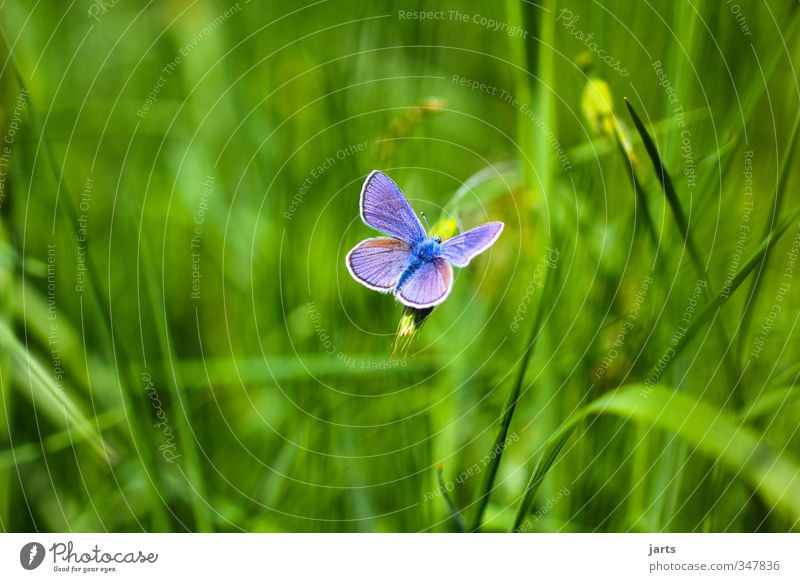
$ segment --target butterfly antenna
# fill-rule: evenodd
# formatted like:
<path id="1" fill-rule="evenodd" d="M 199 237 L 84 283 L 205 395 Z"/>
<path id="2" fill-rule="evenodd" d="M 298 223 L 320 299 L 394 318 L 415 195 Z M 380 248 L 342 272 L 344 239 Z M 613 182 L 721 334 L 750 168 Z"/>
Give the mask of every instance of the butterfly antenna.
<path id="1" fill-rule="evenodd" d="M 419 213 L 421 216 L 425 225 L 427 231 L 430 232 L 431 230 L 425 214 L 424 211 L 420 211 Z"/>

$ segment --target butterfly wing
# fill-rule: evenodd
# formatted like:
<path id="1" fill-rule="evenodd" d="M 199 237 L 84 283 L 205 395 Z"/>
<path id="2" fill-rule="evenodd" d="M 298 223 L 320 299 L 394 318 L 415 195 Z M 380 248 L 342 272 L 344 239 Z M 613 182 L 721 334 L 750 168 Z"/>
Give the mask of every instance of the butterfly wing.
<path id="1" fill-rule="evenodd" d="M 453 283 L 453 271 L 451 266 L 444 258 L 436 257 L 422 264 L 395 293 L 400 302 L 407 306 L 418 309 L 428 308 L 439 304 L 445 300 L 451 291 Z"/>
<path id="2" fill-rule="evenodd" d="M 426 239 L 426 232 L 401 190 L 389 177 L 375 169 L 367 178 L 362 188 L 360 200 L 360 209 L 362 220 L 369 226 L 386 234 L 409 243 L 418 243 Z"/>
<path id="3" fill-rule="evenodd" d="M 396 286 L 402 273 L 408 265 L 411 252 L 409 244 L 401 240 L 387 237 L 377 237 L 364 240 L 354 247 L 348 254 L 346 258 L 346 265 L 351 275 L 355 280 L 372 289 L 382 292 L 389 292 Z"/>
<path id="4" fill-rule="evenodd" d="M 467 231 L 445 241 L 442 245 L 440 256 L 445 258 L 456 267 L 466 267 L 473 258 L 487 249 L 499 238 L 505 225 L 501 222 L 490 222 Z"/>

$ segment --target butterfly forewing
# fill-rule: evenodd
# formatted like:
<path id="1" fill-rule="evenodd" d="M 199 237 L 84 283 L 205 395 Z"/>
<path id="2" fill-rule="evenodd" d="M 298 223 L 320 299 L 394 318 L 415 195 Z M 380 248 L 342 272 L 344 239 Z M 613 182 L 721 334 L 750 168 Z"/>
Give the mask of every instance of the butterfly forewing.
<path id="1" fill-rule="evenodd" d="M 441 255 L 456 267 L 466 267 L 473 258 L 487 249 L 499 238 L 504 226 L 502 222 L 490 222 L 460 234 L 442 243 Z"/>
<path id="2" fill-rule="evenodd" d="M 393 290 L 408 264 L 410 255 L 410 245 L 402 240 L 386 237 L 377 237 L 364 240 L 351 250 L 346 259 L 348 270 L 355 279 L 371 289 L 386 292 Z"/>
<path id="3" fill-rule="evenodd" d="M 444 258 L 436 257 L 427 262 L 423 263 L 395 293 L 398 299 L 404 304 L 410 307 L 421 309 L 435 306 L 444 301 L 449 294 L 453 283 L 453 271 L 451 266 Z"/>
<path id="4" fill-rule="evenodd" d="M 367 178 L 361 191 L 361 215 L 363 220 L 367 225 L 388 235 L 412 244 L 422 242 L 426 237 L 425 230 L 405 197 L 397 185 L 387 176 L 380 171 L 375 170 Z"/>

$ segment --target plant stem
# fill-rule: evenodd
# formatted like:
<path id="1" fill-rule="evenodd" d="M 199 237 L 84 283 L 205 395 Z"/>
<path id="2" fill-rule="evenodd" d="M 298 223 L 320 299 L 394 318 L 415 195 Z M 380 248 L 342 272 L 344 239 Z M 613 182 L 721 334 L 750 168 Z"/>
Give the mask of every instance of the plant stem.
<path id="1" fill-rule="evenodd" d="M 450 496 L 446 488 L 446 484 L 443 477 L 443 466 L 439 465 L 436 469 L 437 482 L 450 512 L 453 521 L 458 532 L 462 532 L 465 531 L 466 525 L 462 514 Z"/>
<path id="2" fill-rule="evenodd" d="M 781 163 L 781 168 L 770 213 L 764 227 L 763 238 L 767 238 L 775 226 L 785 198 L 786 185 L 789 179 L 790 171 L 793 167 L 790 162 L 797 144 L 800 127 L 800 113 L 797 114 L 789 140 L 785 155 Z M 769 256 L 765 254 L 763 262 L 759 267 L 756 275 L 753 279 L 746 298 L 740 321 L 738 348 L 740 358 L 744 344 L 747 339 L 747 333 L 752 318 L 753 308 L 757 300 L 760 289 L 760 284 L 763 279 L 762 274 L 766 272 Z"/>
<path id="3" fill-rule="evenodd" d="M 505 450 L 506 441 L 509 429 L 516 407 L 521 395 L 523 383 L 540 330 L 545 305 L 549 296 L 548 290 L 553 287 L 551 280 L 555 275 L 545 272 L 542 288 L 530 334 L 518 370 L 513 386 L 506 399 L 504 404 L 499 426 L 492 446 L 487 467 L 484 471 L 476 507 L 468 531 L 478 531 L 481 526 L 482 518 L 489 500 L 502 456 Z"/>
<path id="4" fill-rule="evenodd" d="M 532 94 L 530 89 L 526 45 L 523 38 L 516 36 L 509 39 L 509 48 L 515 95 L 519 102 L 528 106 L 532 106 Z M 535 150 L 536 145 L 533 136 L 533 126 L 524 115 L 516 114 L 517 140 L 520 152 L 519 156 L 522 174 L 523 191 L 527 197 L 534 192 L 535 174 L 530 157 Z M 518 0 L 506 0 L 506 19 L 510 26 L 515 26 L 524 29 L 523 4 Z"/>

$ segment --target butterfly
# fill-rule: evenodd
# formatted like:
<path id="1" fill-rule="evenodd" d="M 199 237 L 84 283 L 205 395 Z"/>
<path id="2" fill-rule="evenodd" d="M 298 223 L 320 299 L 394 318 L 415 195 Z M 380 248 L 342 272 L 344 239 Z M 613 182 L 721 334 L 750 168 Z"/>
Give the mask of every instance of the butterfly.
<path id="1" fill-rule="evenodd" d="M 360 215 L 366 225 L 390 236 L 369 238 L 358 243 L 346 256 L 346 266 L 354 279 L 368 288 L 384 293 L 392 293 L 403 305 L 418 309 L 430 308 L 443 302 L 450 293 L 453 283 L 453 267 L 466 267 L 473 258 L 488 249 L 499 237 L 504 227 L 503 222 L 489 222 L 444 241 L 440 238 L 429 236 L 399 187 L 388 176 L 375 169 L 366 179 L 360 193 Z"/>

